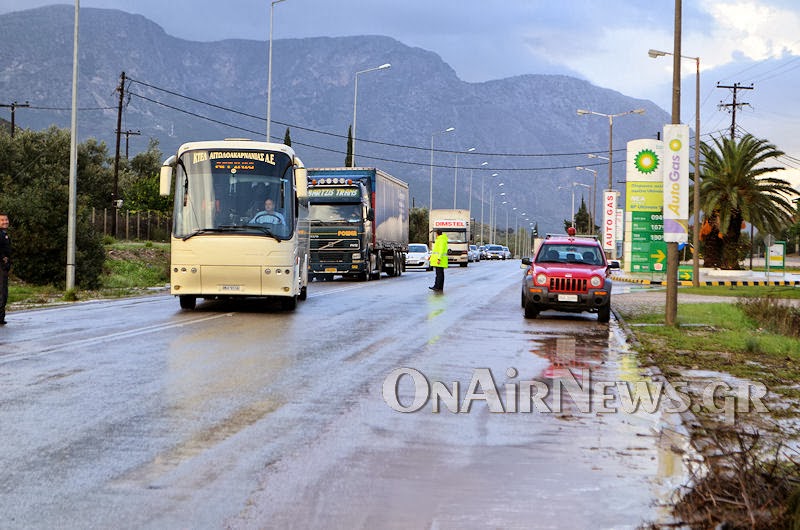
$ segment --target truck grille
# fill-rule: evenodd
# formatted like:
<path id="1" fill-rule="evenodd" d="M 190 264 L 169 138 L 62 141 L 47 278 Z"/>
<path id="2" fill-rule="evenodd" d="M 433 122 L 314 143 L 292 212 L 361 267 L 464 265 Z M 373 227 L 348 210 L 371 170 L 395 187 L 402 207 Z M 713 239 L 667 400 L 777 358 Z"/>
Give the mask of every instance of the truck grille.
<path id="1" fill-rule="evenodd" d="M 552 292 L 587 292 L 587 279 L 580 279 L 561 277 L 550 278 L 549 290 Z"/>
<path id="2" fill-rule="evenodd" d="M 341 252 L 357 252 L 360 248 L 360 243 L 358 239 L 324 239 L 312 238 L 310 242 L 310 249 L 322 252 L 336 251 Z"/>

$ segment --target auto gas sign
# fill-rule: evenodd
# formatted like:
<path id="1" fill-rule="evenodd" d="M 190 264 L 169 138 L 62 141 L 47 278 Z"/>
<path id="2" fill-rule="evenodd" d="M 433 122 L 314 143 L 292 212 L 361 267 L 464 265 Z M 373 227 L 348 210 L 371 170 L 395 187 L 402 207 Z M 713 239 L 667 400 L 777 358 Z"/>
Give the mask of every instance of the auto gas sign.
<path id="1" fill-rule="evenodd" d="M 684 124 L 670 124 L 664 126 L 665 165 L 664 172 L 663 204 L 664 238 L 666 242 L 675 242 L 679 243 L 688 241 L 689 193 L 689 126 Z"/>

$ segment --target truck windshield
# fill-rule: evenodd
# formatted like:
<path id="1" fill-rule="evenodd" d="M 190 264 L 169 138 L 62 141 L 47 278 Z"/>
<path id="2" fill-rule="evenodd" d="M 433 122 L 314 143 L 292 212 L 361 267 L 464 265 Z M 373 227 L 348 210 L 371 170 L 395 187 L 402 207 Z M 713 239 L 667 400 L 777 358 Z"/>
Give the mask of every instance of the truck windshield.
<path id="1" fill-rule="evenodd" d="M 286 153 L 260 150 L 230 152 L 207 150 L 194 150 L 183 153 L 177 165 L 176 178 L 176 194 L 173 231 L 176 237 L 188 238 L 194 235 L 211 233 L 263 235 L 281 240 L 292 237 L 295 223 L 293 179 L 293 167 L 291 158 Z"/>
<path id="2" fill-rule="evenodd" d="M 311 221 L 330 222 L 359 222 L 362 218 L 362 209 L 361 204 L 315 204 L 312 202 L 309 206 L 309 217 Z"/>
<path id="3" fill-rule="evenodd" d="M 461 231 L 444 231 L 444 233 L 447 237 L 449 243 L 467 243 L 466 235 L 466 231 Z"/>

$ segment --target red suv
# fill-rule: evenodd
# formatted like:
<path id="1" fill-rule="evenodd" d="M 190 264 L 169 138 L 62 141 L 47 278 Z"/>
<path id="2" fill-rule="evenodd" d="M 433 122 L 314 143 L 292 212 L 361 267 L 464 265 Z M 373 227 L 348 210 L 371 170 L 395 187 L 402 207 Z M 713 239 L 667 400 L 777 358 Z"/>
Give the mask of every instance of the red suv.
<path id="1" fill-rule="evenodd" d="M 522 284 L 521 303 L 526 318 L 535 318 L 541 311 L 550 309 L 571 312 L 592 312 L 598 314 L 598 322 L 607 323 L 610 318 L 610 305 L 612 282 L 610 276 L 610 268 L 618 268 L 618 263 L 608 264 L 599 241 L 593 236 L 557 235 L 548 234 L 540 246 L 533 261 L 529 258 L 523 258 L 522 263 L 527 266 Z"/>

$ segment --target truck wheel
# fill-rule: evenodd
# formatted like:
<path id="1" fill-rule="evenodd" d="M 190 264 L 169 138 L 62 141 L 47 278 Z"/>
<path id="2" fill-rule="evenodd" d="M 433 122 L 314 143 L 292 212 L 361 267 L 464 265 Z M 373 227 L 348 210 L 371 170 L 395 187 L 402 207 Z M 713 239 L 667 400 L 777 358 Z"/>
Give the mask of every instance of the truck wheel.
<path id="1" fill-rule="evenodd" d="M 361 273 L 358 276 L 359 281 L 363 281 L 368 282 L 371 278 L 371 274 L 369 271 Z"/>
<path id="2" fill-rule="evenodd" d="M 460 266 L 463 267 L 468 267 L 468 262 L 463 262 L 465 263 L 460 263 Z"/>
<path id="3" fill-rule="evenodd" d="M 598 312 L 598 323 L 608 323 L 610 319 L 610 302 L 609 304 L 599 307 Z"/>
<path id="4" fill-rule="evenodd" d="M 191 310 L 195 309 L 196 305 L 196 296 L 190 295 L 179 295 L 180 308 L 187 310 Z"/>
<path id="5" fill-rule="evenodd" d="M 303 301 L 307 299 L 307 286 L 303 286 L 300 291 L 299 298 L 299 300 Z"/>

